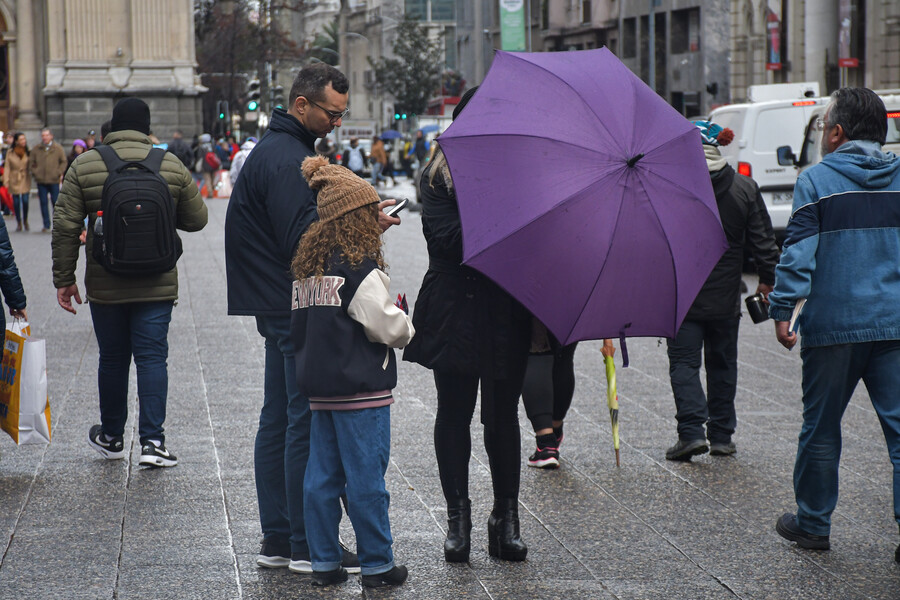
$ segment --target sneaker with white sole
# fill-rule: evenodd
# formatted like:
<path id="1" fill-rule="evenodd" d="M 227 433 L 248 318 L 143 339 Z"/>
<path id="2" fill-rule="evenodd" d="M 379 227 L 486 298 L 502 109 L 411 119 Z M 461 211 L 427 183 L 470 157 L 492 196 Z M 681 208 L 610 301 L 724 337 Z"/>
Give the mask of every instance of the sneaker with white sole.
<path id="1" fill-rule="evenodd" d="M 139 464 L 143 466 L 156 467 L 172 467 L 178 465 L 177 457 L 169 452 L 161 441 L 157 440 L 148 440 L 148 442 L 142 445 L 141 453 Z"/>
<path id="2" fill-rule="evenodd" d="M 281 568 L 288 567 L 291 563 L 291 551 L 289 543 L 280 539 L 275 539 L 269 538 L 263 540 L 261 546 L 260 551 L 257 557 L 257 565 L 266 568 Z"/>
<path id="3" fill-rule="evenodd" d="M 341 540 L 340 545 L 342 553 L 341 567 L 348 573 L 353 574 L 359 574 L 361 569 L 358 556 L 350 550 L 348 546 Z M 308 554 L 293 553 L 288 567 L 291 572 L 305 574 L 313 573 L 311 562 Z"/>
<path id="4" fill-rule="evenodd" d="M 312 567 L 309 554 L 292 553 L 290 562 L 288 567 L 291 572 L 303 574 L 309 574 L 313 573 Z"/>
<path id="5" fill-rule="evenodd" d="M 108 460 L 119 460 L 124 458 L 126 454 L 122 436 L 113 437 L 105 435 L 102 431 L 102 426 L 98 424 L 91 427 L 89 431 L 89 445 Z"/>
<path id="6" fill-rule="evenodd" d="M 538 447 L 535 452 L 528 458 L 528 466 L 537 468 L 548 469 L 555 469 L 560 466 L 559 459 L 559 452 L 558 448 L 546 447 L 542 448 Z"/>
<path id="7" fill-rule="evenodd" d="M 361 570 L 360 563 L 357 554 L 351 551 L 349 547 L 341 540 L 339 543 L 342 551 L 342 558 L 341 565 L 349 574 L 359 574 Z"/>

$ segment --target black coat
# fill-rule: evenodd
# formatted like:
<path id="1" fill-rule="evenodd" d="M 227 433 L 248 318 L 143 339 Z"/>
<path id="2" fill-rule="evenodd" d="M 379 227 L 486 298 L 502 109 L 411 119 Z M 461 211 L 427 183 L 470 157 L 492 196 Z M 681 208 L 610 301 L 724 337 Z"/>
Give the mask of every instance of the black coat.
<path id="1" fill-rule="evenodd" d="M 313 155 L 316 136 L 284 110 L 276 109 L 266 133 L 248 156 L 230 197 L 225 224 L 225 246 L 228 305 L 228 314 L 249 315 L 290 316 L 292 283 L 294 279 L 290 271 L 290 264 L 301 237 L 317 217 L 315 193 L 310 189 L 301 172 L 301 164 L 306 157 Z"/>
<path id="2" fill-rule="evenodd" d="M 689 310 L 686 319 L 697 321 L 729 319 L 740 315 L 740 290 L 744 248 L 748 247 L 756 262 L 760 283 L 774 285 L 775 269 L 779 256 L 770 219 L 758 187 L 752 179 L 736 173 L 731 166 L 727 165 L 722 169 L 712 173 L 711 177 L 720 216 L 728 244 L 728 249 L 716 265 Z"/>
<path id="3" fill-rule="evenodd" d="M 5 222 L 0 222 L 0 289 L 7 306 L 11 309 L 26 309 L 26 297 L 14 257 L 13 251 Z M 0 322 L 3 326 L 2 331 L 5 331 L 5 316 L 8 311 L 0 310 Z"/>
<path id="4" fill-rule="evenodd" d="M 449 192 L 439 173 L 434 179 L 434 188 L 429 184 L 430 166 L 419 181 L 422 204 L 422 221 L 430 262 L 414 307 L 413 319 L 416 335 L 404 352 L 403 360 L 419 363 L 428 368 L 494 379 L 504 379 L 522 368 L 515 363 L 526 361 L 530 341 L 531 314 L 501 288 L 480 273 L 462 264 L 462 236 L 460 219 L 455 195 Z"/>

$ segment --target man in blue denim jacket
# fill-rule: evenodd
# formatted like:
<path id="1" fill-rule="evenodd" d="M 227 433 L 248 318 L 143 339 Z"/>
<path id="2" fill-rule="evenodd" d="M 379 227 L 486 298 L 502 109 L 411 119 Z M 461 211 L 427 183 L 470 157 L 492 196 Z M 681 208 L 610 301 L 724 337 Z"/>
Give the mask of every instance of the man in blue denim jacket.
<path id="1" fill-rule="evenodd" d="M 823 161 L 800 175 L 795 188 L 792 216 L 788 224 L 783 253 L 777 267 L 775 289 L 769 296 L 771 317 L 776 321 L 777 340 L 789 350 L 797 343 L 797 335 L 788 327 L 799 301 L 806 300 L 798 319 L 802 342 L 803 421 L 794 472 L 797 514 L 784 514 L 775 525 L 779 534 L 804 548 L 828 550 L 831 516 L 837 502 L 842 415 L 859 380 L 863 380 L 883 428 L 894 468 L 893 485 L 895 519 L 900 521 L 900 310 L 900 158 L 880 149 L 886 138 L 887 115 L 883 102 L 873 91 L 863 88 L 843 88 L 834 93 L 821 124 Z M 894 557 L 900 563 L 900 545 Z"/>

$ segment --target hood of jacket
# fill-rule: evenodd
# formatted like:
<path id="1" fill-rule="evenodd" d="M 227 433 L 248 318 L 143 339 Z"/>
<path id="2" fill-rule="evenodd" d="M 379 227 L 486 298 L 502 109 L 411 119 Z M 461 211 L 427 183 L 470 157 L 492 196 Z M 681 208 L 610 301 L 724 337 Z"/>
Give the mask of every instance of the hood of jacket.
<path id="1" fill-rule="evenodd" d="M 824 157 L 822 164 L 836 171 L 860 186 L 867 189 L 878 189 L 889 185 L 894 179 L 900 167 L 900 159 L 895 154 L 882 151 L 881 145 L 872 141 L 854 140 L 842 144 L 838 149 Z"/>
<path id="2" fill-rule="evenodd" d="M 721 169 L 711 172 L 710 175 L 714 193 L 717 199 L 717 202 L 730 190 L 735 177 L 735 171 L 730 165 L 725 164 Z"/>
<path id="3" fill-rule="evenodd" d="M 246 140 L 240 147 L 241 150 L 245 150 L 249 152 L 251 150 L 256 146 L 256 142 L 250 140 Z"/>

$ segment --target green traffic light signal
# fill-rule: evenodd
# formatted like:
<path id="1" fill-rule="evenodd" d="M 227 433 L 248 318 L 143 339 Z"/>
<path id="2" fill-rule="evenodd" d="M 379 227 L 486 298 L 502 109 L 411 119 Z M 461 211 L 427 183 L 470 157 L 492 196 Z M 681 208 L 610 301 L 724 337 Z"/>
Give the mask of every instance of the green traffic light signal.
<path id="1" fill-rule="evenodd" d="M 221 112 L 219 114 L 219 118 L 220 120 L 224 120 L 225 118 L 225 114 Z"/>
<path id="2" fill-rule="evenodd" d="M 402 119 L 406 119 L 407 118 L 407 114 L 405 113 L 403 113 L 401 117 Z"/>
<path id="3" fill-rule="evenodd" d="M 400 119 L 400 115 L 399 113 L 395 113 L 394 118 L 395 120 L 399 120 Z"/>
<path id="4" fill-rule="evenodd" d="M 259 104 L 256 100 L 252 100 L 248 103 L 247 110 L 250 111 L 254 111 L 258 109 L 259 108 Z"/>

